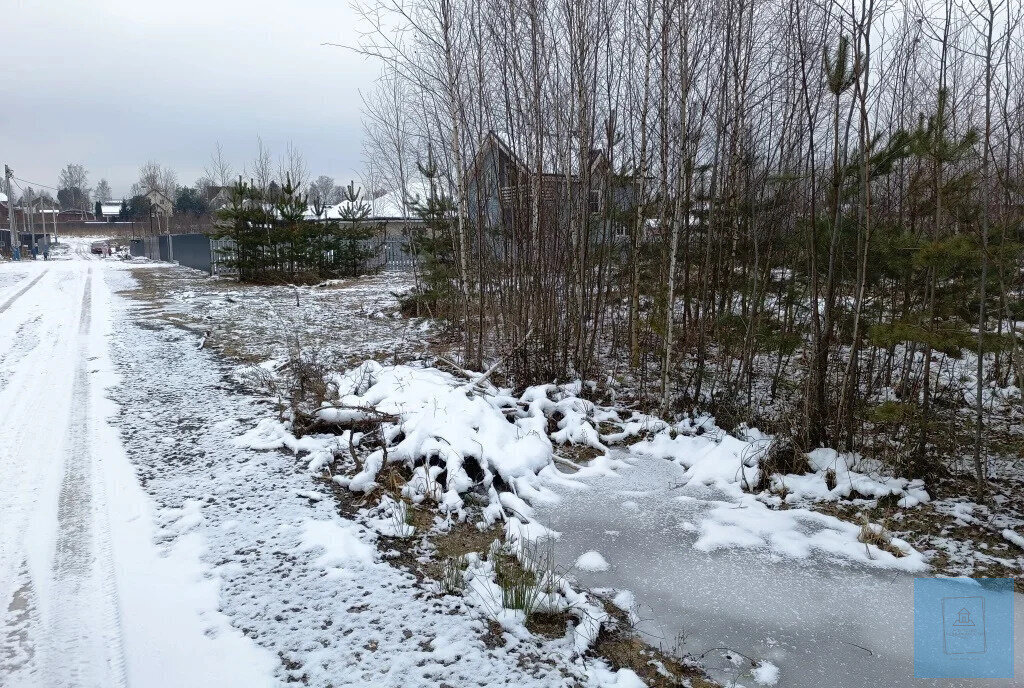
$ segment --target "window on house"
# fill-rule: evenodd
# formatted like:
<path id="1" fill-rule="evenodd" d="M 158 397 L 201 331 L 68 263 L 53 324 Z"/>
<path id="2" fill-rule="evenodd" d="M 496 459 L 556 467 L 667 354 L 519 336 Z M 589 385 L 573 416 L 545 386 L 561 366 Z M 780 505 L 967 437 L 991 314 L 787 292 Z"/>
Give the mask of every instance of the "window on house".
<path id="1" fill-rule="evenodd" d="M 601 210 L 601 195 L 599 190 L 591 190 L 589 194 L 589 212 L 592 214 L 598 214 Z"/>

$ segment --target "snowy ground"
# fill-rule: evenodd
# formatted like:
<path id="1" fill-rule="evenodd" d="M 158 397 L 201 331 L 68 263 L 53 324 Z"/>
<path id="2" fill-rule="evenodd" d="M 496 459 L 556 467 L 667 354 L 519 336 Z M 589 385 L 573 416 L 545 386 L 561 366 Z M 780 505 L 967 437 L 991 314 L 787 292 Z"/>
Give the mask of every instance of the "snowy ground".
<path id="1" fill-rule="evenodd" d="M 377 546 L 378 535 L 341 513 L 331 483 L 314 481 L 304 463 L 285 453 L 240 449 L 233 439 L 257 418 L 272 412 L 267 402 L 239 392 L 233 369 L 199 346 L 200 337 L 167 321 L 166 315 L 116 293 L 138 288 L 130 267 L 113 260 L 76 260 L 59 263 L 23 263 L 0 291 L 5 380 L 0 399 L 10 414 L 0 451 L 0 679 L 4 688 L 66 686 L 262 686 L 295 682 L 312 686 L 601 685 L 579 660 L 570 664 L 571 642 L 494 633 L 488 616 L 389 564 Z"/>
<path id="2" fill-rule="evenodd" d="M 339 367 L 371 357 L 392 359 L 413 356 L 422 351 L 431 325 L 425 320 L 399 318 L 396 295 L 412 285 L 408 273 L 385 273 L 313 286 L 294 287 L 290 286 L 242 287 L 229 279 L 214 279 L 199 271 L 145 263 L 134 269 L 137 284 L 132 287 L 130 295 L 149 303 L 147 311 L 206 336 L 205 344 L 237 362 L 262 363 L 270 359 L 282 360 L 296 341 L 307 351 L 316 351 L 326 364 Z"/>
<path id="3" fill-rule="evenodd" d="M 417 568 L 430 548 L 401 546 L 388 536 L 411 527 L 376 503 L 383 456 L 327 462 L 335 436 L 290 439 L 273 402 L 250 387 L 242 363 L 276 371 L 296 342 L 342 374 L 332 377 L 339 403 L 392 415 L 390 459 L 417 466 L 401 489 L 402 497 L 444 513 L 533 535 L 560 533 L 553 554 L 579 585 L 606 589 L 617 605 L 632 608 L 650 645 L 699 657 L 718 680 L 736 685 L 829 686 L 898 685 L 912 681 L 912 576 L 926 570 L 927 555 L 895 538 L 896 555 L 859 542 L 860 527 L 806 508 L 811 501 L 893 493 L 909 511 L 928 496 L 921 485 L 840 468 L 836 488 L 825 484 L 826 453 L 820 470 L 756 498 L 740 487 L 758 480 L 756 431 L 746 440 L 689 426 L 655 426 L 582 403 L 571 389 L 541 386 L 517 395 L 409 361 L 429 356 L 429 325 L 398 317 L 394 293 L 408 278 L 388 274 L 316 288 L 244 288 L 182 268 L 96 259 L 79 249 L 74 261 L 0 265 L 0 406 L 10 413 L 0 444 L 0 686 L 356 685 L 364 686 L 637 686 L 637 676 L 577 654 L 592 638 L 593 600 L 566 586 L 550 600 L 576 609 L 568 633 L 534 634 L 487 596 L 498 595 L 493 561 L 469 561 L 465 595 L 446 594 Z M 929 509 L 1000 525 L 997 559 L 1012 571 L 1020 523 L 975 507 L 932 501 Z M 353 414 L 342 406 L 319 413 L 324 422 L 343 422 Z M 1024 601 L 1017 595 L 1018 628 L 1024 628 Z M 934 682 L 921 685 L 970 686 L 972 682 Z"/>
<path id="4" fill-rule="evenodd" d="M 487 619 L 479 613 L 466 613 L 460 600 L 431 592 L 409 574 L 386 563 L 375 545 L 376 535 L 340 513 L 330 483 L 313 481 L 304 461 L 286 453 L 238 448 L 232 439 L 262 416 L 273 413 L 269 405 L 238 391 L 232 369 L 218 362 L 212 353 L 197 348 L 197 338 L 157 317 L 144 315 L 136 322 L 127 317 L 118 324 L 114 357 L 134 384 L 122 387 L 122 411 L 116 421 L 125 436 L 142 483 L 154 499 L 162 540 L 172 543 L 192 532 L 204 543 L 203 560 L 213 566 L 209 573 L 220 586 L 221 608 L 238 628 L 280 660 L 273 673 L 278 681 L 295 681 L 309 686 L 354 685 L 408 686 L 467 685 L 571 685 L 570 668 L 556 660 L 563 653 L 544 651 L 536 643 L 508 640 L 504 647 L 486 647 Z M 128 274 L 111 275 L 127 288 Z"/>

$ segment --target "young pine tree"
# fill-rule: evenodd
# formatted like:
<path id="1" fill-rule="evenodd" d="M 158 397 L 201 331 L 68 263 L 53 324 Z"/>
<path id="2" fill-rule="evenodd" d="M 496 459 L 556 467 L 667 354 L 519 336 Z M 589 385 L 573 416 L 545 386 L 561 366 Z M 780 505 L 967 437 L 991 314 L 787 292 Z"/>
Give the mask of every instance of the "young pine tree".
<path id="1" fill-rule="evenodd" d="M 459 296 L 459 274 L 455 247 L 458 209 L 455 199 L 444 193 L 439 171 L 432 156 L 428 154 L 427 163 L 417 163 L 420 173 L 429 184 L 429 195 L 422 199 L 417 196 L 410 205 L 423 226 L 412 231 L 409 243 L 410 253 L 418 257 L 422 272 L 422 287 L 416 295 L 416 310 L 422 306 L 435 316 L 444 317 L 458 312 Z"/>
<path id="2" fill-rule="evenodd" d="M 370 267 L 370 261 L 377 253 L 380 247 L 372 241 L 382 231 L 382 226 L 368 221 L 372 210 L 370 206 L 363 197 L 362 190 L 351 182 L 341 190 L 340 219 L 333 228 L 332 254 L 333 258 L 333 273 L 338 276 L 355 276 L 366 273 Z"/>

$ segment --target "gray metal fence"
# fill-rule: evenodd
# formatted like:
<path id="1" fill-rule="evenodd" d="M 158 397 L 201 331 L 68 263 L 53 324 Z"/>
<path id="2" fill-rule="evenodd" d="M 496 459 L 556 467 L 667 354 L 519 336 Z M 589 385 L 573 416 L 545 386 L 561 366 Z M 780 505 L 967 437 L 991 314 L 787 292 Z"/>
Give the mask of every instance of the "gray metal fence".
<path id="1" fill-rule="evenodd" d="M 179 235 L 170 235 L 168 249 L 171 259 L 182 265 L 206 272 L 211 272 L 213 262 L 211 240 L 203 234 L 183 234 Z"/>
<path id="2" fill-rule="evenodd" d="M 28 232 L 16 232 L 19 246 L 32 247 L 33 239 L 41 255 L 46 246 L 52 243 L 52 235 L 48 233 L 35 233 L 34 235 Z M 12 249 L 10 237 L 10 231 L 5 229 L 0 229 L 0 248 L 9 253 Z"/>
<path id="3" fill-rule="evenodd" d="M 409 244 L 407 239 L 402 237 L 386 237 L 383 242 L 381 249 L 383 256 L 383 265 L 390 269 L 413 269 L 416 264 L 416 256 L 409 252 Z"/>
<path id="4" fill-rule="evenodd" d="M 151 236 L 129 240 L 129 251 L 132 256 L 137 257 L 144 257 L 152 260 L 163 261 L 167 261 L 171 260 L 168 242 L 168 238 L 165 234 L 158 236 Z"/>

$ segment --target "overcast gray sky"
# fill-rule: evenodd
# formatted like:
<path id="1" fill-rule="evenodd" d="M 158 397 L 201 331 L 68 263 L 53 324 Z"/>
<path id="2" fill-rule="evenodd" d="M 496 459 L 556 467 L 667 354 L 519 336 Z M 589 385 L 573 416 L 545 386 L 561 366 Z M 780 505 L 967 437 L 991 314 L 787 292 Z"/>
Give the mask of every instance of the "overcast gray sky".
<path id="1" fill-rule="evenodd" d="M 360 91 L 370 87 L 378 68 L 346 49 L 320 46 L 325 41 L 352 45 L 356 39 L 356 17 L 345 0 L 6 0 L 0 50 L 5 59 L 0 89 L 0 161 L 10 164 L 18 177 L 54 186 L 60 169 L 68 162 L 82 163 L 88 168 L 90 185 L 105 177 L 118 197 L 128 192 L 141 164 L 152 159 L 177 171 L 179 183 L 193 185 L 219 140 L 236 170 L 254 158 L 259 135 L 277 159 L 291 140 L 304 155 L 312 175 L 328 174 L 343 182 L 361 169 Z"/>

